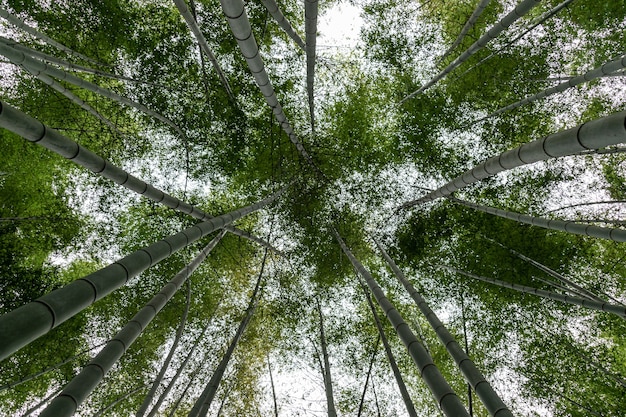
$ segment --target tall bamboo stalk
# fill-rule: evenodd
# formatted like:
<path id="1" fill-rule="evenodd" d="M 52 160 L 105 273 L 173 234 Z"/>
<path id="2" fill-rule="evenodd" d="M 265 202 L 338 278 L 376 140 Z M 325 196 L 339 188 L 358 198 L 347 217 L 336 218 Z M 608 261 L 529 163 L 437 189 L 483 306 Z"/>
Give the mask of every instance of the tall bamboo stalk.
<path id="1" fill-rule="evenodd" d="M 469 185 L 507 170 L 536 162 L 569 155 L 573 155 L 585 150 L 598 149 L 626 142 L 626 110 L 584 123 L 576 127 L 546 136 L 541 139 L 530 142 L 491 158 L 479 164 L 437 189 L 418 199 L 403 204 L 400 208 L 406 208 L 447 196 Z"/>
<path id="2" fill-rule="evenodd" d="M 323 365 L 322 367 L 327 406 L 327 411 L 328 417 L 337 417 L 336 407 L 335 407 L 333 390 L 329 358 L 327 347 L 327 342 L 324 330 L 323 317 L 319 300 L 316 300 L 317 304 L 317 309 L 320 325 L 320 339 L 322 354 Z"/>
<path id="3" fill-rule="evenodd" d="M 200 223 L 133 253 L 93 273 L 74 281 L 0 317 L 0 360 L 4 359 L 22 347 L 56 327 L 100 299 L 114 291 L 145 270 L 186 246 L 224 226 L 273 202 L 283 192 L 279 192 L 259 202 Z"/>
<path id="4" fill-rule="evenodd" d="M 314 100 L 314 86 L 315 70 L 316 50 L 317 28 L 318 6 L 318 0 L 304 0 L 305 6 L 305 23 L 306 45 L 306 56 L 307 60 L 306 71 L 307 71 L 306 80 L 308 100 L 312 134 L 315 135 L 315 123 Z"/>
<path id="5" fill-rule="evenodd" d="M 293 28 L 290 22 L 286 18 L 278 6 L 275 0 L 260 0 L 266 8 L 270 14 L 290 38 L 292 38 L 297 45 L 303 50 L 306 50 L 306 46 L 302 39 L 298 34 Z"/>
<path id="6" fill-rule="evenodd" d="M 73 415 L 78 408 L 97 386 L 108 372 L 147 327 L 153 319 L 206 258 L 211 251 L 219 242 L 226 232 L 222 230 L 215 238 L 211 240 L 191 262 L 179 272 L 120 330 L 82 371 L 70 381 L 61 392 L 40 415 L 40 417 L 68 417 Z"/>
<path id="7" fill-rule="evenodd" d="M 386 261 L 396 277 L 412 298 L 424 316 L 425 316 L 441 342 L 455 362 L 460 370 L 487 410 L 492 417 L 513 417 L 513 415 L 486 379 L 466 353 L 428 305 L 426 301 L 417 291 L 380 244 L 376 241 L 374 241 Z"/>
<path id="8" fill-rule="evenodd" d="M 474 25 L 484 10 L 489 4 L 491 0 L 480 0 L 479 4 L 476 7 L 464 25 L 461 31 L 458 36 L 453 43 L 444 53 L 440 59 L 441 60 L 445 59 L 463 40 L 469 31 Z"/>
<path id="9" fill-rule="evenodd" d="M 469 414 L 454 391 L 442 375 L 429 354 L 411 331 L 409 327 L 390 301 L 386 297 L 383 291 L 373 277 L 353 255 L 337 231 L 333 229 L 332 232 L 344 252 L 349 259 L 353 266 L 366 282 L 371 291 L 390 322 L 407 348 L 423 379 L 440 407 L 447 417 L 469 417 Z"/>

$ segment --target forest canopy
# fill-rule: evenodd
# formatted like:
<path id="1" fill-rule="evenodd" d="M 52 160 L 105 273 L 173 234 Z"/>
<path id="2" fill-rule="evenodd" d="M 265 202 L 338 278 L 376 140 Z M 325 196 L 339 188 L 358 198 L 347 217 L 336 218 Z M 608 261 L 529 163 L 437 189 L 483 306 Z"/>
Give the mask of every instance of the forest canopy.
<path id="1" fill-rule="evenodd" d="M 438 416 L 622 416 L 626 407 L 626 39 L 626 5 L 623 1 L 541 0 L 299 0 L 79 0 L 67 1 L 3 0 L 0 7 L 0 414 L 8 416 Z M 359 33 L 349 42 L 331 36 L 355 12 Z"/>

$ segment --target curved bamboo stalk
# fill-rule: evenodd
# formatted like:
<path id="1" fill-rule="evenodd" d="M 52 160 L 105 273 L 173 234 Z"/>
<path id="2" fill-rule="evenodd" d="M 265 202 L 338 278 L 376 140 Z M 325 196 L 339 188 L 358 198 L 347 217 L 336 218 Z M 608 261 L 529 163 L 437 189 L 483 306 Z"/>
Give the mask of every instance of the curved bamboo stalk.
<path id="1" fill-rule="evenodd" d="M 469 31 L 474 25 L 484 10 L 489 4 L 491 0 L 480 0 L 479 4 L 476 7 L 464 25 L 461 31 L 456 39 L 450 47 L 444 53 L 439 60 L 444 60 L 463 40 Z"/>
<path id="2" fill-rule="evenodd" d="M 315 123 L 314 100 L 314 88 L 316 49 L 317 28 L 318 6 L 318 0 L 305 0 L 305 22 L 306 44 L 307 70 L 306 80 L 307 84 L 307 91 L 312 134 L 315 135 Z"/>
<path id="3" fill-rule="evenodd" d="M 569 233 L 622 242 L 626 242 L 626 230 L 614 228 L 607 228 L 567 221 L 555 220 L 531 216 L 503 210 L 491 207 L 479 205 L 452 197 L 448 197 L 449 200 L 473 209 L 523 223 L 548 229 L 561 231 Z"/>
<path id="4" fill-rule="evenodd" d="M 451 267 L 445 266 L 441 267 L 464 276 L 506 288 L 509 288 L 521 292 L 535 295 L 553 300 L 584 307 L 590 309 L 612 313 L 626 320 L 626 307 L 606 303 L 582 298 L 569 296 L 535 288 L 507 282 L 491 278 L 480 276 Z"/>
<path id="5" fill-rule="evenodd" d="M 0 127 L 7 129 L 29 141 L 44 147 L 85 168 L 149 199 L 172 209 L 182 212 L 202 221 L 208 220 L 214 217 L 192 205 L 182 201 L 160 190 L 132 175 L 51 128 L 33 118 L 5 103 L 0 100 Z M 224 226 L 227 231 L 241 237 L 249 239 L 279 253 L 270 243 L 228 224 Z"/>
<path id="6" fill-rule="evenodd" d="M 16 16 L 12 14 L 0 6 L 0 17 L 4 18 L 12 24 L 22 30 L 28 33 L 37 39 L 57 48 L 62 51 L 99 66 L 110 66 L 107 64 L 103 64 L 65 46 L 28 25 Z"/>
<path id="7" fill-rule="evenodd" d="M 547 20 L 555 15 L 561 10 L 574 1 L 575 0 L 566 0 L 553 8 L 547 11 L 537 18 L 532 22 L 530 27 L 498 49 L 490 54 L 456 77 L 456 79 L 459 79 L 491 58 L 497 54 L 510 46 L 525 36 L 538 26 Z"/>
<path id="8" fill-rule="evenodd" d="M 455 362 L 462 373 L 489 413 L 493 417 L 513 417 L 513 415 L 486 379 L 449 331 L 427 304 L 426 300 L 417 291 L 387 253 L 375 239 L 374 242 L 398 280 L 404 287 L 428 321 L 441 342 Z"/>
<path id="9" fill-rule="evenodd" d="M 273 87 L 265 69 L 263 61 L 257 44 L 245 11 L 244 5 L 242 0 L 220 0 L 221 5 L 229 25 L 252 74 L 268 105 L 271 108 L 276 119 L 283 130 L 287 135 L 298 151 L 312 169 L 318 174 L 323 177 L 322 173 L 312 159 L 302 144 L 299 140 L 285 114 L 277 98 Z"/>
<path id="10" fill-rule="evenodd" d="M 317 310 L 320 322 L 320 339 L 323 363 L 322 370 L 323 368 L 323 378 L 325 390 L 327 406 L 327 411 L 328 417 L 337 417 L 336 406 L 335 408 L 334 398 L 331 375 L 328 351 L 327 350 L 327 342 L 324 331 L 323 318 L 320 304 L 318 299 L 316 299 L 317 305 Z"/>
<path id="11" fill-rule="evenodd" d="M 394 306 L 386 297 L 383 291 L 373 277 L 353 255 L 337 231 L 333 229 L 332 233 L 349 259 L 353 266 L 366 282 L 371 291 L 390 322 L 407 348 L 409 353 L 417 367 L 422 378 L 433 395 L 439 406 L 448 417 L 470 417 L 467 411 L 456 394 L 442 375 L 429 354 L 415 336 Z"/>
<path id="12" fill-rule="evenodd" d="M 104 349 L 71 380 L 60 393 L 39 416 L 43 417 L 58 417 L 71 416 L 97 386 L 112 367 L 147 327 L 153 319 L 186 281 L 219 242 L 226 232 L 222 231 L 203 248 L 197 256 L 160 290 L 107 344 Z"/>
<path id="13" fill-rule="evenodd" d="M 417 414 L 411 398 L 409 394 L 394 356 L 377 313 L 366 286 L 359 280 L 372 314 L 378 331 L 379 337 L 382 340 L 388 361 L 394 375 L 395 380 L 406 408 L 407 412 L 410 417 L 417 417 Z"/>
<path id="14" fill-rule="evenodd" d="M 275 0 L 261 0 L 261 1 L 275 21 L 276 21 L 289 37 L 291 37 L 294 41 L 302 50 L 306 50 L 306 45 L 298 34 L 293 28 L 290 22 L 286 18 L 281 11 L 278 6 Z"/>
<path id="15" fill-rule="evenodd" d="M 576 127 L 556 133 L 520 146 L 488 159 L 437 189 L 418 199 L 402 204 L 401 209 L 428 202 L 439 198 L 448 196 L 466 186 L 495 175 L 501 172 L 531 163 L 574 154 L 584 150 L 597 149 L 616 144 L 626 143 L 626 111 L 624 111 L 584 123 Z"/>
<path id="16" fill-rule="evenodd" d="M 273 202 L 283 192 L 279 192 L 259 202 L 200 223 L 133 253 L 93 273 L 74 281 L 0 317 L 0 360 L 4 359 L 22 347 L 56 327 L 92 304 L 125 284 L 128 280 L 186 246 L 224 226 Z"/>
<path id="17" fill-rule="evenodd" d="M 148 393 L 136 414 L 137 417 L 143 417 L 151 403 L 158 388 L 167 370 L 182 337 L 187 320 L 191 299 L 191 288 L 190 281 L 186 280 L 187 290 L 187 294 L 185 307 L 181 318 L 179 326 L 176 332 L 174 340 L 164 361 Z"/>
<path id="18" fill-rule="evenodd" d="M 260 292 L 264 269 L 267 256 L 267 249 L 264 256 L 258 278 L 244 316 L 240 323 L 236 333 L 228 347 L 226 352 L 202 393 L 195 403 L 188 417 L 205 417 L 218 388 L 224 373 L 232 355 L 238 343 L 249 323 L 257 307 L 260 297 Z"/>
<path id="19" fill-rule="evenodd" d="M 206 55 L 216 71 L 221 82 L 233 104 L 237 105 L 237 101 L 234 95 L 226 77 L 217 60 L 210 48 L 207 41 L 199 27 L 196 20 L 190 11 L 185 1 L 186 0 L 173 0 L 180 13 L 198 42 L 200 48 Z"/>
<path id="20" fill-rule="evenodd" d="M 583 74 L 570 79 L 553 87 L 548 88 L 534 95 L 525 98 L 517 102 L 508 105 L 495 111 L 488 115 L 474 121 L 472 125 L 498 115 L 554 94 L 559 93 L 576 86 L 613 73 L 626 68 L 626 55 L 622 55 L 621 57 L 617 58 Z"/>
<path id="21" fill-rule="evenodd" d="M 498 22 L 457 58 L 443 70 L 428 82 L 418 89 L 401 100 L 398 104 L 401 104 L 410 99 L 420 94 L 434 85 L 463 63 L 478 51 L 488 44 L 491 40 L 495 39 L 498 35 L 510 26 L 517 20 L 527 14 L 531 9 L 539 4 L 541 0 L 522 0 L 522 2 L 512 11 L 506 15 L 503 19 Z"/>

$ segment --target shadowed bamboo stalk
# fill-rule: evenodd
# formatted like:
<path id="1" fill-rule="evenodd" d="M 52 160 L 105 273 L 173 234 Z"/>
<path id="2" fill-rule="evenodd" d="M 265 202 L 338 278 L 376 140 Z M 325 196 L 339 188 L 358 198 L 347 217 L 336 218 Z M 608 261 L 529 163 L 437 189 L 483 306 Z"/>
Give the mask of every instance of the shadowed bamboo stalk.
<path id="1" fill-rule="evenodd" d="M 332 382 L 329 359 L 327 348 L 327 342 L 324 330 L 323 317 L 319 300 L 316 300 L 317 304 L 317 311 L 319 316 L 320 326 L 320 338 L 322 354 L 323 364 L 322 368 L 323 372 L 323 378 L 325 390 L 327 406 L 327 411 L 328 417 L 337 417 L 336 407 L 335 406 Z"/>
<path id="2" fill-rule="evenodd" d="M 292 38 L 295 42 L 302 50 L 306 50 L 306 46 L 300 36 L 296 33 L 291 24 L 286 18 L 281 11 L 278 6 L 275 0 L 260 0 L 266 8 L 270 14 L 285 32 L 288 36 Z"/>
<path id="3" fill-rule="evenodd" d="M 548 229 L 561 231 L 574 234 L 599 238 L 620 242 L 626 242 L 626 230 L 614 228 L 608 228 L 568 221 L 556 220 L 536 217 L 486 206 L 479 205 L 452 197 L 448 197 L 449 200 L 473 209 L 519 222 Z"/>
<path id="4" fill-rule="evenodd" d="M 94 173 L 111 180 L 118 184 L 155 202 L 175 210 L 182 212 L 202 221 L 215 218 L 207 213 L 160 190 L 132 175 L 51 128 L 33 118 L 5 103 L 0 100 L 0 127 L 7 129 L 29 141 L 44 147 L 75 163 L 88 169 Z M 278 253 L 282 253 L 265 241 L 244 231 L 238 229 L 231 225 L 225 225 L 225 229 L 231 233 L 258 243 Z"/>
<path id="5" fill-rule="evenodd" d="M 299 140 L 285 114 L 276 96 L 274 89 L 266 71 L 249 21 L 245 11 L 243 0 L 220 0 L 222 8 L 232 32 L 235 38 L 252 74 L 268 105 L 272 110 L 275 117 L 281 127 L 300 154 L 311 168 L 318 174 L 323 177 L 322 173 L 312 159 L 302 144 Z"/>
<path id="6" fill-rule="evenodd" d="M 366 282 L 387 318 L 397 332 L 399 337 L 404 344 L 417 367 L 421 376 L 446 416 L 451 417 L 469 417 L 468 413 L 458 397 L 435 365 L 430 355 L 412 332 L 402 317 L 387 298 L 378 284 L 372 276 L 354 256 L 336 230 L 332 229 L 333 234 L 353 266 Z"/>
<path id="7" fill-rule="evenodd" d="M 205 417 L 214 398 L 224 373 L 225 372 L 231 357 L 238 343 L 249 323 L 257 307 L 260 297 L 260 293 L 263 274 L 267 257 L 267 249 L 265 251 L 258 278 L 244 316 L 228 348 L 199 398 L 195 402 L 194 406 L 187 417 Z"/>
<path id="8" fill-rule="evenodd" d="M 70 55 L 72 55 L 96 65 L 103 66 L 109 66 L 109 65 L 101 63 L 80 53 L 69 48 L 30 26 L 16 16 L 12 14 L 0 6 L 0 17 L 4 18 L 12 24 L 27 33 L 28 33 L 37 39 L 46 43 Z"/>
<path id="9" fill-rule="evenodd" d="M 97 412 L 91 417 L 99 417 L 126 399 L 135 394 L 147 388 L 151 384 L 145 384 L 134 389 L 119 397 Z"/>
<path id="10" fill-rule="evenodd" d="M 318 6 L 318 0 L 304 0 L 305 6 L 305 24 L 306 44 L 307 72 L 306 79 L 308 100 L 312 134 L 315 135 L 315 123 L 314 100 L 314 86 L 315 70 L 316 48 L 317 28 Z"/>
<path id="11" fill-rule="evenodd" d="M 374 347 L 372 350 L 371 357 L 366 375 L 366 379 L 364 385 L 362 394 L 360 399 L 357 413 L 357 417 L 361 417 L 363 409 L 366 394 L 369 383 L 370 377 L 372 373 L 373 367 L 378 351 L 378 347 L 380 340 L 380 334 L 375 341 Z M 368 289 L 364 288 L 365 294 L 367 294 L 366 290 Z"/>
<path id="12" fill-rule="evenodd" d="M 492 417 L 513 417 L 513 415 L 486 379 L 466 353 L 428 305 L 426 301 L 417 291 L 399 268 L 378 242 L 373 240 L 396 277 L 410 295 L 437 335 L 442 344 L 446 349 L 457 365 L 470 385 Z"/>
<path id="13" fill-rule="evenodd" d="M 394 356 L 377 313 L 366 286 L 359 280 L 362 288 L 371 311 L 378 331 L 379 337 L 382 340 L 388 361 L 394 375 L 395 380 L 406 408 L 407 412 L 410 417 L 417 417 L 417 414 L 411 398 L 409 394 Z"/>
<path id="14" fill-rule="evenodd" d="M 406 208 L 447 196 L 469 185 L 497 174 L 504 171 L 528 164 L 553 158 L 576 154 L 584 150 L 597 149 L 626 142 L 626 112 L 619 112 L 611 115 L 587 122 L 573 128 L 549 135 L 541 139 L 530 142 L 496 156 L 488 159 L 437 189 L 418 199 L 402 204 L 399 209 Z"/>
<path id="15" fill-rule="evenodd" d="M 553 87 L 548 88 L 534 95 L 528 97 L 499 109 L 494 112 L 471 123 L 472 125 L 511 110 L 515 109 L 524 105 L 563 91 L 581 84 L 601 77 L 606 76 L 626 68 L 626 54 L 619 57 L 583 74 L 570 79 Z"/>
<path id="16" fill-rule="evenodd" d="M 195 225 L 129 255 L 93 273 L 74 281 L 0 317 L 0 361 L 37 338 L 45 334 L 89 306 L 127 283 L 132 278 L 174 253 L 203 237 L 244 216 L 260 209 L 274 201 L 282 194 L 282 190 L 259 202 L 225 214 Z"/>
<path id="17" fill-rule="evenodd" d="M 61 392 L 40 415 L 40 417 L 61 417 L 73 415 L 79 407 L 97 386 L 107 373 L 148 326 L 153 319 L 206 258 L 211 251 L 219 242 L 226 232 L 222 230 L 215 238 L 211 240 L 189 264 L 180 271 L 120 330 L 81 372 L 70 381 Z"/>
<path id="18" fill-rule="evenodd" d="M 577 297 L 569 296 L 535 288 L 507 282 L 487 277 L 480 276 L 451 267 L 445 266 L 441 267 L 464 276 L 506 288 L 509 288 L 521 292 L 535 295 L 553 300 L 584 307 L 590 309 L 612 313 L 626 320 L 626 307 L 606 303 Z"/>
<path id="19" fill-rule="evenodd" d="M 398 104 L 401 104 L 410 99 L 420 94 L 437 83 L 455 69 L 462 64 L 474 54 L 485 46 L 520 18 L 527 14 L 531 9 L 539 4 L 541 0 L 523 0 L 520 4 L 516 6 L 514 10 L 507 14 L 503 19 L 498 22 L 457 58 L 443 70 L 428 82 L 418 89 L 401 100 Z"/>
<path id="20" fill-rule="evenodd" d="M 489 4 L 491 0 L 480 0 L 479 4 L 476 7 L 464 25 L 461 31 L 458 36 L 453 43 L 448 49 L 441 57 L 440 60 L 445 59 L 463 40 L 469 31 L 474 25 L 484 10 Z"/>
<path id="21" fill-rule="evenodd" d="M 221 82 L 233 104 L 237 105 L 237 101 L 227 80 L 215 56 L 212 52 L 205 37 L 199 27 L 194 17 L 190 11 L 185 1 L 186 0 L 173 0 L 180 13 L 198 42 L 200 48 L 206 55 L 216 71 Z"/>

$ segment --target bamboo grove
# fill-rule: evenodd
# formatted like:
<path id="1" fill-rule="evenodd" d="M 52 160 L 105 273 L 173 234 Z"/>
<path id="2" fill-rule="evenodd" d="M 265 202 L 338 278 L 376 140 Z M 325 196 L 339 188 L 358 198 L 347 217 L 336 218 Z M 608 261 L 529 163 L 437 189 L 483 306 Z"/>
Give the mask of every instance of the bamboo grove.
<path id="1" fill-rule="evenodd" d="M 621 416 L 626 408 L 626 54 L 626 5 L 622 1 L 374 0 L 154 0 L 61 1 L 7 0 L 0 3 L 0 139 L 0 414 L 8 416 L 418 416 Z"/>

